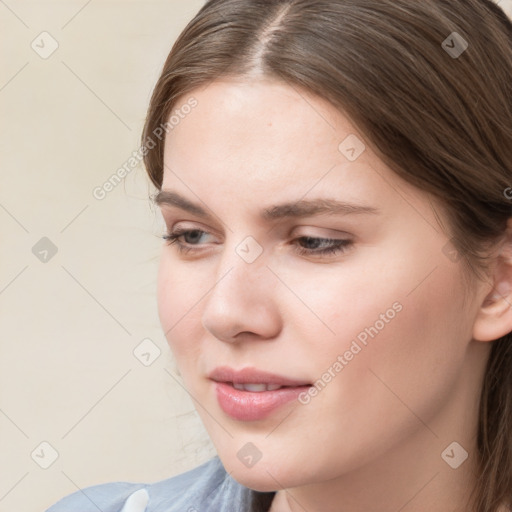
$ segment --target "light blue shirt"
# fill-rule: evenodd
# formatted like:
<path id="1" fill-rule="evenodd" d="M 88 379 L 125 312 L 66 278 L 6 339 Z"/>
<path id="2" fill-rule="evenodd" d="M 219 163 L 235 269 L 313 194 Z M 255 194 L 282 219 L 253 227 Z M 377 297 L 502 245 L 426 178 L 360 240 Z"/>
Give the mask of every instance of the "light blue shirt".
<path id="1" fill-rule="evenodd" d="M 122 482 L 105 483 L 89 487 L 68 495 L 49 508 L 46 512 L 246 512 L 251 510 L 252 501 L 257 493 L 234 480 L 225 470 L 218 456 L 189 471 L 162 481 L 150 484 Z"/>

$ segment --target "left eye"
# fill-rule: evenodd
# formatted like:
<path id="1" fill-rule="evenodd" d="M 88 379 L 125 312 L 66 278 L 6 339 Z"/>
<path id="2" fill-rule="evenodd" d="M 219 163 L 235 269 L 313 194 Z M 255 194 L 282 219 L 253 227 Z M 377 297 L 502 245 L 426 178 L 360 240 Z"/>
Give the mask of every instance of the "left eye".
<path id="1" fill-rule="evenodd" d="M 301 254 L 319 254 L 323 255 L 328 254 L 336 254 L 340 252 L 344 252 L 353 242 L 348 239 L 336 239 L 312 237 L 308 236 L 304 236 L 296 239 L 297 240 L 303 240 L 310 244 L 313 240 L 313 248 L 304 248 L 297 245 L 297 251 Z M 318 249 L 319 246 L 324 248 Z"/>
<path id="2" fill-rule="evenodd" d="M 335 254 L 346 251 L 344 250 L 354 243 L 348 239 L 335 239 L 306 236 L 302 236 L 295 239 L 294 241 L 300 241 L 310 247 L 305 247 L 295 244 L 298 253 L 304 255 L 318 255 Z M 170 245 L 175 244 L 179 253 L 186 253 L 197 250 L 192 246 L 200 245 L 195 242 L 200 239 L 202 234 L 210 234 L 205 231 L 196 229 L 192 230 L 178 230 L 171 233 L 163 235 L 163 239 Z M 182 238 L 190 240 L 184 243 L 179 239 Z"/>

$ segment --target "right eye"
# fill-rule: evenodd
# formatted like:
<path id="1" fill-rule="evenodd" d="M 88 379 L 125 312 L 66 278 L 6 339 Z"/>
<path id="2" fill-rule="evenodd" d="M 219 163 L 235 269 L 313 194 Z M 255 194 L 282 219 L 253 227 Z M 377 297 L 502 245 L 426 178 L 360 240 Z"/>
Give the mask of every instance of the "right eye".
<path id="1" fill-rule="evenodd" d="M 182 253 L 187 253 L 194 250 L 191 246 L 199 245 L 193 242 L 198 239 L 198 235 L 205 234 L 210 234 L 207 232 L 202 230 L 196 229 L 177 229 L 173 231 L 162 236 L 163 239 L 166 240 L 167 245 L 175 244 L 178 251 Z M 182 237 L 192 239 L 192 240 L 184 243 L 179 240 Z"/>

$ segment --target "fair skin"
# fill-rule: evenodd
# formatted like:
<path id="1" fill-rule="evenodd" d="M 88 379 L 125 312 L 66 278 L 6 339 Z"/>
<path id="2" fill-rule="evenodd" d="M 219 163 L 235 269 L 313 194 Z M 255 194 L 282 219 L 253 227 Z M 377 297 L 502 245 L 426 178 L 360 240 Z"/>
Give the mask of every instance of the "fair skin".
<path id="1" fill-rule="evenodd" d="M 176 244 L 164 245 L 158 277 L 158 305 L 160 319 L 185 385 L 228 473 L 237 481 L 259 491 L 278 491 L 270 512 L 432 512 L 464 512 L 469 489 L 475 480 L 477 404 L 491 341 L 512 330 L 511 297 L 489 300 L 494 281 L 477 282 L 465 305 L 461 263 L 452 261 L 443 250 L 450 238 L 439 227 L 428 196 L 400 179 L 375 154 L 368 144 L 356 161 L 350 161 L 337 147 L 351 133 L 365 140 L 349 120 L 324 100 L 277 82 L 223 79 L 190 93 L 199 103 L 165 138 L 163 191 L 174 191 L 209 212 L 208 219 L 163 202 L 160 208 L 169 233 L 177 227 L 202 231 L 179 238 L 192 251 L 180 254 Z M 316 382 L 366 327 L 370 328 L 396 302 L 402 306 L 356 356 L 306 405 L 293 400 L 260 421 L 243 421 L 231 418 L 220 408 L 208 373 L 218 366 L 251 367 L 310 382 Z M 380 213 L 330 214 L 262 221 L 259 211 L 281 203 L 319 198 L 335 199 L 376 208 Z M 316 246 L 299 237 L 350 239 L 353 243 L 337 254 L 315 255 Z M 470 454 L 455 470 L 440 455 L 454 440 Z M 251 264 L 240 257 L 236 247 L 250 235 L 263 250 Z M 249 468 L 236 455 L 246 443 L 254 443 L 262 458 Z M 512 282 L 509 263 L 498 274 L 503 281 Z"/>

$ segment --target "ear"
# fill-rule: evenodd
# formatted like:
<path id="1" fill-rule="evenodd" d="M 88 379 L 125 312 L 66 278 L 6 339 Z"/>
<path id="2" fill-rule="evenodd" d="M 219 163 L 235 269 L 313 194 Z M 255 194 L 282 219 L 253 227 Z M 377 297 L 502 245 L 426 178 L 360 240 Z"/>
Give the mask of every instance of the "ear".
<path id="1" fill-rule="evenodd" d="M 498 339 L 512 331 L 512 218 L 508 218 L 507 228 L 502 242 L 496 254 L 493 274 L 492 288 L 483 301 L 477 314 L 473 328 L 473 339 L 484 342 Z"/>

